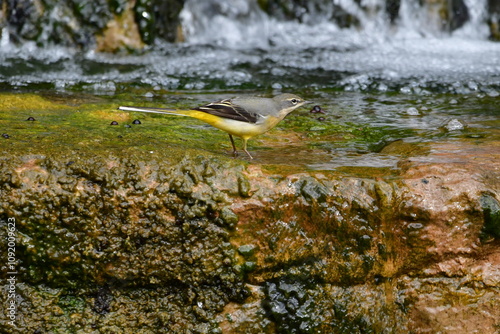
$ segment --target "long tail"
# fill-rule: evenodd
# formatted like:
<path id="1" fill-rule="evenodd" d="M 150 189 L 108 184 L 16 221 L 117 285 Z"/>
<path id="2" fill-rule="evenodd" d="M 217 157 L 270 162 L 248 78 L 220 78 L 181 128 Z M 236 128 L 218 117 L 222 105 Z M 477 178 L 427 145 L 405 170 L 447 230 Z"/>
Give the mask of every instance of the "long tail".
<path id="1" fill-rule="evenodd" d="M 165 108 L 155 108 L 143 107 L 121 106 L 118 108 L 119 110 L 128 111 L 144 112 L 151 113 L 164 114 L 181 116 L 185 116 L 192 117 L 189 113 L 188 111 Z"/>

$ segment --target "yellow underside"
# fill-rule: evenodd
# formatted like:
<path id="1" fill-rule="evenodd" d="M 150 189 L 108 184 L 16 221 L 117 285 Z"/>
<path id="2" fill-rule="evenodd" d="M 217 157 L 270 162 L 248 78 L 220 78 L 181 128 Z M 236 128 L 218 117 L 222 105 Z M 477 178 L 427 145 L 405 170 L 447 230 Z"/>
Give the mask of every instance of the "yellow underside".
<path id="1" fill-rule="evenodd" d="M 192 117 L 198 119 L 207 123 L 232 135 L 243 138 L 245 140 L 261 134 L 271 129 L 279 122 L 278 118 L 270 116 L 264 122 L 256 124 L 254 123 L 248 123 L 224 118 L 195 110 L 176 110 L 175 113 L 181 115 Z"/>

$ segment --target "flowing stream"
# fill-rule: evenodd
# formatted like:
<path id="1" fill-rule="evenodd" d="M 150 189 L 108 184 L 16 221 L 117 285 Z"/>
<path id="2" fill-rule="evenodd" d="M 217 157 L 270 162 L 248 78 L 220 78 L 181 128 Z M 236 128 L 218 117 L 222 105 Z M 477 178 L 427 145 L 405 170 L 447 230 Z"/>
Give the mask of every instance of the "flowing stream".
<path id="1" fill-rule="evenodd" d="M 157 44 L 142 55 L 119 55 L 101 54 L 90 51 L 83 53 L 71 49 L 56 47 L 40 48 L 30 41 L 16 47 L 10 42 L 7 29 L 3 32 L 0 44 L 0 87 L 7 89 L 44 87 L 59 90 L 85 89 L 98 94 L 114 94 L 123 83 L 175 90 L 275 89 L 336 88 L 348 91 L 393 91 L 406 93 L 448 92 L 462 94 L 474 92 L 497 94 L 500 86 L 500 44 L 487 40 L 487 25 L 480 18 L 485 15 L 485 0 L 469 1 L 470 20 L 459 29 L 451 33 L 439 31 L 429 9 L 418 5 L 418 1 L 402 0 L 400 16 L 395 24 L 390 24 L 383 11 L 362 10 L 353 0 L 333 1 L 341 4 L 345 10 L 356 14 L 360 21 L 360 28 L 342 29 L 327 19 L 332 8 L 326 8 L 304 17 L 301 22 L 279 20 L 268 16 L 251 0 L 227 0 L 197 1 L 189 0 L 180 14 L 187 42 L 178 44 Z M 384 3 L 380 0 L 371 0 L 371 7 L 378 8 Z"/>

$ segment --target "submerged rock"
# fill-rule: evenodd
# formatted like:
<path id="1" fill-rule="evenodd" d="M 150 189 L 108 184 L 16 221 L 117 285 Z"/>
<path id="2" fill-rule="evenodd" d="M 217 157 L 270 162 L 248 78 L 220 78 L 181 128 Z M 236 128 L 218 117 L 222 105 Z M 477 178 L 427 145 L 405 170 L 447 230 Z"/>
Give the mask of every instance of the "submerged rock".
<path id="1" fill-rule="evenodd" d="M 465 129 L 465 125 L 460 121 L 456 119 L 451 119 L 453 120 L 449 120 L 444 126 L 443 124 L 443 129 L 447 131 L 457 131 Z"/>

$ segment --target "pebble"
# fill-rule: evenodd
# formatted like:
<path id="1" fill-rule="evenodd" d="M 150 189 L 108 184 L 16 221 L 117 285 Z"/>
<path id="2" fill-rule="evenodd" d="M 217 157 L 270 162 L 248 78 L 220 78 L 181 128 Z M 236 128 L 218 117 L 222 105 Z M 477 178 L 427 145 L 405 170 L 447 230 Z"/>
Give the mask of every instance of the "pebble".
<path id="1" fill-rule="evenodd" d="M 249 257 L 254 254 L 256 248 L 255 246 L 250 244 L 251 245 L 243 245 L 238 248 L 238 252 L 243 256 L 245 257 Z"/>
<path id="2" fill-rule="evenodd" d="M 400 90 L 400 92 L 404 94 L 408 94 L 411 93 L 411 88 L 407 87 L 402 87 Z"/>
<path id="3" fill-rule="evenodd" d="M 322 106 L 316 105 L 310 110 L 310 113 L 321 113 L 325 114 L 326 112 L 320 107 Z"/>
<path id="4" fill-rule="evenodd" d="M 132 124 L 141 124 L 141 121 L 137 119 L 133 121 Z"/>
<path id="5" fill-rule="evenodd" d="M 118 122 L 117 121 L 113 121 L 109 124 L 112 125 L 118 125 Z"/>
<path id="6" fill-rule="evenodd" d="M 27 118 L 26 121 L 35 121 L 35 118 L 30 116 L 30 117 Z"/>
<path id="7" fill-rule="evenodd" d="M 448 122 L 447 123 L 447 124 L 443 127 L 449 131 L 453 131 L 462 130 L 466 127 L 465 126 L 463 123 L 456 119 L 453 119 Z"/>
<path id="8" fill-rule="evenodd" d="M 417 108 L 413 107 L 409 107 L 411 108 L 408 108 L 406 112 L 407 114 L 412 116 L 416 116 L 420 115 L 420 113 Z"/>

